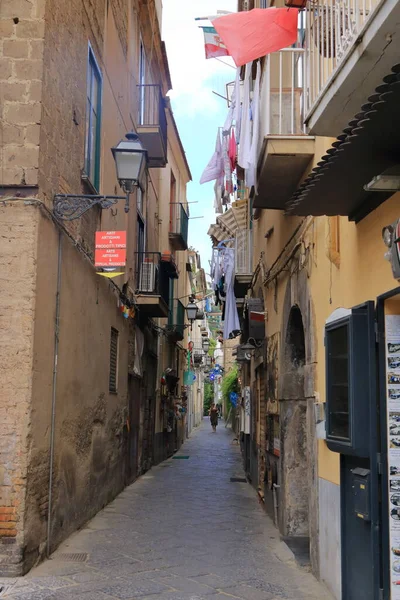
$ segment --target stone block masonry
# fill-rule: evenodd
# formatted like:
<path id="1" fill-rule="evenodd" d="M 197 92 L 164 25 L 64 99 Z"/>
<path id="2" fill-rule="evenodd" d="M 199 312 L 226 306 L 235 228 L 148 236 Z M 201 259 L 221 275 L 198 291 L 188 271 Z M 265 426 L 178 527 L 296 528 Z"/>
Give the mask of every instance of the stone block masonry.
<path id="1" fill-rule="evenodd" d="M 24 542 L 24 515 L 28 453 L 28 443 L 30 424 L 30 406 L 32 379 L 34 313 L 35 307 L 36 258 L 38 221 L 38 210 L 34 205 L 27 206 L 18 199 L 14 202 L 2 203 L 0 210 L 0 265 L 2 294 L 0 309 L 0 333 L 2 342 L 0 346 L 0 378 L 2 389 L 0 398 L 0 575 L 16 576 L 23 573 L 22 565 Z"/>
<path id="2" fill-rule="evenodd" d="M 41 121 L 41 91 L 43 74 L 44 18 L 45 0 L 4 0 L 0 5 L 0 116 L 3 126 L 3 141 L 0 151 L 0 185 L 36 185 L 38 181 L 39 153 L 39 137 L 37 131 Z"/>

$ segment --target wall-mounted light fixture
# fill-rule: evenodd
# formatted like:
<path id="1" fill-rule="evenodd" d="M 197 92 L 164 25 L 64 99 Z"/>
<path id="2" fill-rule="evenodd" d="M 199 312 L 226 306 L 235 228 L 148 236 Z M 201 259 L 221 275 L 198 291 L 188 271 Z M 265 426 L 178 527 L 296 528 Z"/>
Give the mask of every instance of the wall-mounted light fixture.
<path id="1" fill-rule="evenodd" d="M 136 133 L 131 132 L 126 135 L 126 140 L 121 140 L 117 146 L 111 148 L 115 161 L 118 181 L 120 186 L 126 194 L 125 196 L 88 195 L 66 194 L 58 194 L 54 196 L 54 213 L 56 217 L 61 220 L 71 221 L 79 218 L 94 206 L 98 205 L 103 209 L 107 209 L 121 200 L 125 200 L 125 212 L 129 212 L 129 197 L 136 186 L 144 190 L 144 184 L 145 174 L 148 162 L 147 152 L 143 147 Z"/>
<path id="2" fill-rule="evenodd" d="M 400 279 L 400 218 L 397 221 L 383 228 L 382 233 L 382 237 L 384 242 L 388 249 L 384 257 L 390 262 L 392 269 L 393 275 L 395 279 Z"/>

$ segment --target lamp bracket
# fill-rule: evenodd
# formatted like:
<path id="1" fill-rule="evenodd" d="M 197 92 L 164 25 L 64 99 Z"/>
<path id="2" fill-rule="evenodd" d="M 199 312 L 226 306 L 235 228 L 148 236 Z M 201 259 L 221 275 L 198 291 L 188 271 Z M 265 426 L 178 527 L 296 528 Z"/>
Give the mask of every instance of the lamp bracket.
<path id="1" fill-rule="evenodd" d="M 129 212 L 129 195 L 125 196 L 86 195 L 66 194 L 58 194 L 54 196 L 54 214 L 56 218 L 67 221 L 71 221 L 79 218 L 94 206 L 98 205 L 103 209 L 107 209 L 121 200 L 125 200 L 125 212 Z"/>

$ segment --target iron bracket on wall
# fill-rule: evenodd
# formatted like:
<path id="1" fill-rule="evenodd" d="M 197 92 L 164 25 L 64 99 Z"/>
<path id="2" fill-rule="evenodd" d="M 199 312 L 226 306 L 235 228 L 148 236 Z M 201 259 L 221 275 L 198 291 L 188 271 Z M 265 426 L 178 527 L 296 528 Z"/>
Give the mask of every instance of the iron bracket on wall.
<path id="1" fill-rule="evenodd" d="M 106 209 L 115 204 L 121 200 L 125 200 L 125 213 L 129 207 L 129 195 L 125 196 L 86 195 L 66 194 L 58 194 L 54 196 L 54 216 L 60 220 L 71 221 L 79 218 L 94 206 L 99 206 L 103 209 Z"/>

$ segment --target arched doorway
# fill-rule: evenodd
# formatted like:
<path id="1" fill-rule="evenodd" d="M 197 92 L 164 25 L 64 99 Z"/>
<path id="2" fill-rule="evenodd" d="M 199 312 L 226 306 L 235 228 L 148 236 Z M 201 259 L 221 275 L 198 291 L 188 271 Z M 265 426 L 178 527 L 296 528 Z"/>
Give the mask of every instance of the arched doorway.
<path id="1" fill-rule="evenodd" d="M 283 342 L 282 356 L 280 414 L 281 457 L 280 464 L 280 525 L 283 535 L 291 537 L 309 537 L 309 466 L 307 414 L 307 401 L 305 391 L 306 344 L 302 313 L 298 305 L 293 305 L 290 310 Z"/>

